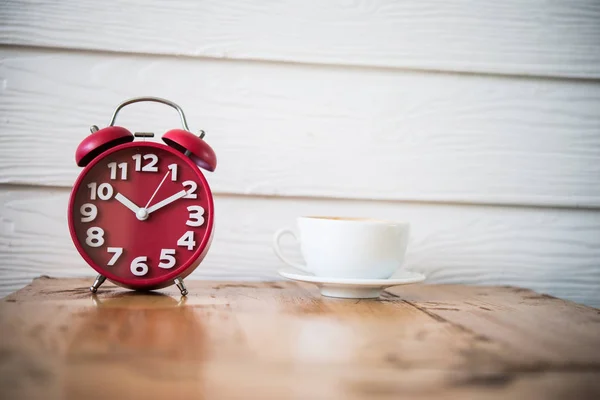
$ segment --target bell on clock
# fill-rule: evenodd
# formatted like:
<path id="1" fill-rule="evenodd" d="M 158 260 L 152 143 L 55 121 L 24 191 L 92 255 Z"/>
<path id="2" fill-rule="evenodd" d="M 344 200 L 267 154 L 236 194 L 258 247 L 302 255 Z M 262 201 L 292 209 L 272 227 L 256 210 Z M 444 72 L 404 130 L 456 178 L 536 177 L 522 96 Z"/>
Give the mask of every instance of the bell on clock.
<path id="1" fill-rule="evenodd" d="M 154 97 L 139 97 L 122 102 L 115 110 L 108 127 L 102 129 L 92 126 L 92 133 L 79 144 L 75 156 L 77 165 L 83 168 L 72 189 L 68 207 L 68 220 L 71 237 L 80 255 L 99 274 L 90 289 L 94 294 L 106 278 L 116 284 L 130 289 L 147 290 L 157 289 L 176 284 L 183 296 L 188 295 L 183 280 L 199 265 L 209 250 L 214 228 L 214 208 L 211 190 L 200 168 L 211 171 L 216 169 L 216 156 L 211 147 L 203 140 L 204 132 L 197 136 L 190 132 L 182 109 L 171 101 Z M 157 102 L 171 106 L 178 111 L 184 129 L 169 130 L 161 137 L 165 144 L 146 141 L 142 138 L 153 137 L 152 133 L 132 133 L 128 130 L 114 124 L 118 112 L 127 105 L 144 101 Z"/>

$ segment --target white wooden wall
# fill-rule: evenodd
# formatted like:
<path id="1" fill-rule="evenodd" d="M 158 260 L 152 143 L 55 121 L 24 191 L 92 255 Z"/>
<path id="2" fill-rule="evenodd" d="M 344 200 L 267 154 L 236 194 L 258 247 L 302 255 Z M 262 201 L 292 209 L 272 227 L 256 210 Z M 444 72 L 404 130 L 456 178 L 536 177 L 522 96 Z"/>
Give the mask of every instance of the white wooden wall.
<path id="1" fill-rule="evenodd" d="M 600 307 L 600 3 L 594 0 L 420 1 L 316 1 L 74 0 L 0 0 L 0 296 L 21 287 L 37 275 L 88 276 L 94 272 L 78 257 L 68 235 L 66 211 L 69 189 L 79 171 L 74 162 L 74 151 L 91 124 L 106 125 L 115 106 L 126 98 L 143 95 L 167 97 L 183 106 L 192 129 L 204 129 L 219 158 L 218 170 L 208 178 L 216 194 L 217 231 L 209 256 L 193 277 L 231 279 L 277 279 L 276 271 L 281 265 L 268 246 L 274 229 L 292 224 L 295 215 L 328 214 L 404 219 L 413 223 L 406 268 L 426 272 L 429 282 L 518 285 Z M 179 124 L 172 110 L 150 104 L 131 106 L 119 115 L 119 123 L 133 130 L 163 132 Z"/>

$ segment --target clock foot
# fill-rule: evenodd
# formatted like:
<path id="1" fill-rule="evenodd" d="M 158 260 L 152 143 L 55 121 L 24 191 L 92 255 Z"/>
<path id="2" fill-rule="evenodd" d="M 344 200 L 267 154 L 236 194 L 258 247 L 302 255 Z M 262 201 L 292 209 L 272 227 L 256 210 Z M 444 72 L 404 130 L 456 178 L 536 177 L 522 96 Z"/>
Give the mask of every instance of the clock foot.
<path id="1" fill-rule="evenodd" d="M 174 282 L 179 289 L 181 293 L 182 296 L 187 296 L 188 292 L 182 279 L 178 277 L 174 279 Z"/>
<path id="2" fill-rule="evenodd" d="M 92 293 L 96 293 L 98 288 L 103 284 L 106 279 L 106 277 L 102 275 L 98 275 L 95 280 L 93 284 L 90 288 L 90 290 Z"/>

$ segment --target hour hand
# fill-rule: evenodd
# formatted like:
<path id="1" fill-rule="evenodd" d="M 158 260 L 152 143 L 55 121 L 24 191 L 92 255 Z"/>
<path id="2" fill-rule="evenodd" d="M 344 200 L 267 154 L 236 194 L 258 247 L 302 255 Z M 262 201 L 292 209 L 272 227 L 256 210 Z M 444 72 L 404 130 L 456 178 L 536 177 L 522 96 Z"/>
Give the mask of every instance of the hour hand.
<path id="1" fill-rule="evenodd" d="M 137 214 L 140 209 L 138 206 L 126 197 L 120 193 L 117 193 L 114 198 L 122 204 L 132 211 Z"/>

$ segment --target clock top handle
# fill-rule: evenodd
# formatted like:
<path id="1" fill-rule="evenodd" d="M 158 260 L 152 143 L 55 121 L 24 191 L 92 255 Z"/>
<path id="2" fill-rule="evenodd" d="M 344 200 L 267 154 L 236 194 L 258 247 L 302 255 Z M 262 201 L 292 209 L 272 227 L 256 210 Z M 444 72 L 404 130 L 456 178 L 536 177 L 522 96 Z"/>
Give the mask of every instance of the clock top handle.
<path id="1" fill-rule="evenodd" d="M 109 148 L 122 143 L 133 141 L 134 137 L 127 129 L 113 125 L 120 110 L 130 104 L 141 102 L 155 102 L 167 105 L 175 109 L 179 114 L 183 129 L 173 129 L 164 134 L 162 138 L 167 145 L 176 149 L 192 159 L 198 167 L 211 171 L 215 170 L 217 163 L 215 152 L 204 140 L 205 132 L 201 129 L 198 137 L 190 132 L 183 110 L 175 103 L 169 100 L 157 97 L 146 96 L 127 99 L 117 106 L 107 127 L 99 130 L 94 124 L 91 128 L 91 134 L 81 142 L 76 151 L 76 162 L 78 166 L 84 167 L 94 158 Z"/>
<path id="2" fill-rule="evenodd" d="M 126 106 L 134 103 L 143 102 L 155 102 L 164 104 L 169 106 L 175 109 L 178 113 L 184 130 L 190 131 L 183 111 L 180 106 L 173 102 L 169 100 L 163 98 L 148 96 L 138 97 L 129 99 L 124 101 L 116 107 L 109 124 L 109 126 L 113 126 L 115 122 L 117 116 L 120 110 Z M 204 137 L 204 133 L 202 130 L 201 133 L 200 138 Z"/>

